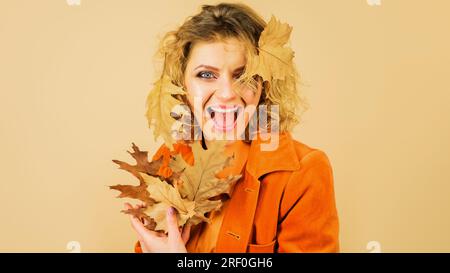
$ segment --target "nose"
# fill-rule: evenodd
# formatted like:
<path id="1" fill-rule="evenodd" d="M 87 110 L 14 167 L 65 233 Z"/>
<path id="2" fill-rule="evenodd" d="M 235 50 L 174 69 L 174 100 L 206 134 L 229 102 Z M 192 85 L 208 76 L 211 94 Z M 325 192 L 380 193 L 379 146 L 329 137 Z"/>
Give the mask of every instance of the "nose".
<path id="1" fill-rule="evenodd" d="M 225 102 L 234 100 L 236 98 L 236 94 L 233 90 L 233 79 L 232 79 L 228 77 L 224 77 L 220 82 L 219 88 L 215 91 L 215 95 L 220 101 Z"/>

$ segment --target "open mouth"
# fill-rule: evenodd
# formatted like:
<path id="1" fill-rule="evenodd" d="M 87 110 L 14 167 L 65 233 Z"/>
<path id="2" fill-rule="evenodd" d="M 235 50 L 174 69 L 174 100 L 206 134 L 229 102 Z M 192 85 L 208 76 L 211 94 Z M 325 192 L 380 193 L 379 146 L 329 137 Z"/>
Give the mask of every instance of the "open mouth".
<path id="1" fill-rule="evenodd" d="M 218 105 L 211 106 L 207 106 L 206 110 L 212 120 L 213 120 L 215 128 L 220 131 L 229 131 L 235 128 L 237 120 L 239 114 L 242 110 L 242 107 L 235 105 L 230 106 Z"/>

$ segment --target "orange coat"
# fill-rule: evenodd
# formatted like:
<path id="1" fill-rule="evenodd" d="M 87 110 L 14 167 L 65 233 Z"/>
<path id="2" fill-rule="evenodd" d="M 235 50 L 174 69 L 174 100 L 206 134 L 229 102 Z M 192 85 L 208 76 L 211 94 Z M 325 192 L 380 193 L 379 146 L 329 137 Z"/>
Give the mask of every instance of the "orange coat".
<path id="1" fill-rule="evenodd" d="M 290 133 L 282 133 L 279 137 L 279 143 L 278 148 L 272 151 L 263 151 L 261 147 L 265 142 L 258 138 L 249 145 L 242 142 L 238 149 L 248 149 L 248 159 L 244 172 L 244 177 L 236 184 L 223 219 L 223 223 L 220 229 L 215 249 L 216 252 L 229 252 L 233 253 L 246 252 L 339 252 L 339 224 L 335 201 L 332 169 L 327 156 L 323 151 L 309 147 L 303 143 L 293 140 Z M 135 252 L 141 252 L 139 241 L 135 247 Z M 189 239 L 196 240 L 196 236 Z"/>

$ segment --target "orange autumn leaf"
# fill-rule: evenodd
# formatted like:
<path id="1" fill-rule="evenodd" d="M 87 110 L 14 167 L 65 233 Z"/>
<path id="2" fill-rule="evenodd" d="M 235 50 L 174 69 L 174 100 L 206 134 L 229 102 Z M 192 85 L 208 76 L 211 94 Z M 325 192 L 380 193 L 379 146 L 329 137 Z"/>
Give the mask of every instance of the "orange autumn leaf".
<path id="1" fill-rule="evenodd" d="M 194 157 L 191 146 L 181 143 L 177 143 L 173 145 L 174 149 L 174 154 L 180 154 L 186 163 L 187 163 L 192 166 L 194 165 Z"/>
<path id="2" fill-rule="evenodd" d="M 171 153 L 169 149 L 168 149 L 166 145 L 162 145 L 153 156 L 152 160 L 157 161 L 155 160 L 159 160 L 163 161 L 157 172 L 158 175 L 165 178 L 169 177 L 172 175 L 172 171 L 168 166 L 170 161 Z"/>
<path id="3" fill-rule="evenodd" d="M 170 151 L 168 147 L 164 144 L 160 147 L 154 155 L 152 159 L 154 161 L 158 160 L 162 160 L 162 163 L 157 172 L 158 175 L 166 178 L 172 176 L 173 172 L 169 165 L 170 160 L 172 156 L 180 154 L 185 161 L 190 165 L 194 165 L 194 158 L 191 147 L 187 144 L 180 142 L 173 144 L 174 151 Z"/>

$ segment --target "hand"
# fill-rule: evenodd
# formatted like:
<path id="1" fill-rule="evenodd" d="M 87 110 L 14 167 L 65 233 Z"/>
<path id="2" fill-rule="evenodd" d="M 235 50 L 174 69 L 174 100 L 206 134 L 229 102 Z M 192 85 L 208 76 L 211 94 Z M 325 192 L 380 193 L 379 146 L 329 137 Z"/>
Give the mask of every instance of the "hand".
<path id="1" fill-rule="evenodd" d="M 146 253 L 188 253 L 185 244 L 189 239 L 191 226 L 189 224 L 182 228 L 178 228 L 178 222 L 176 214 L 176 210 L 170 207 L 167 212 L 168 235 L 149 230 L 144 225 L 136 216 L 130 216 L 131 223 L 133 228 L 136 232 L 143 252 Z M 125 209 L 132 209 L 133 207 L 129 203 L 125 203 Z M 136 204 L 135 209 L 142 207 L 142 206 Z"/>

